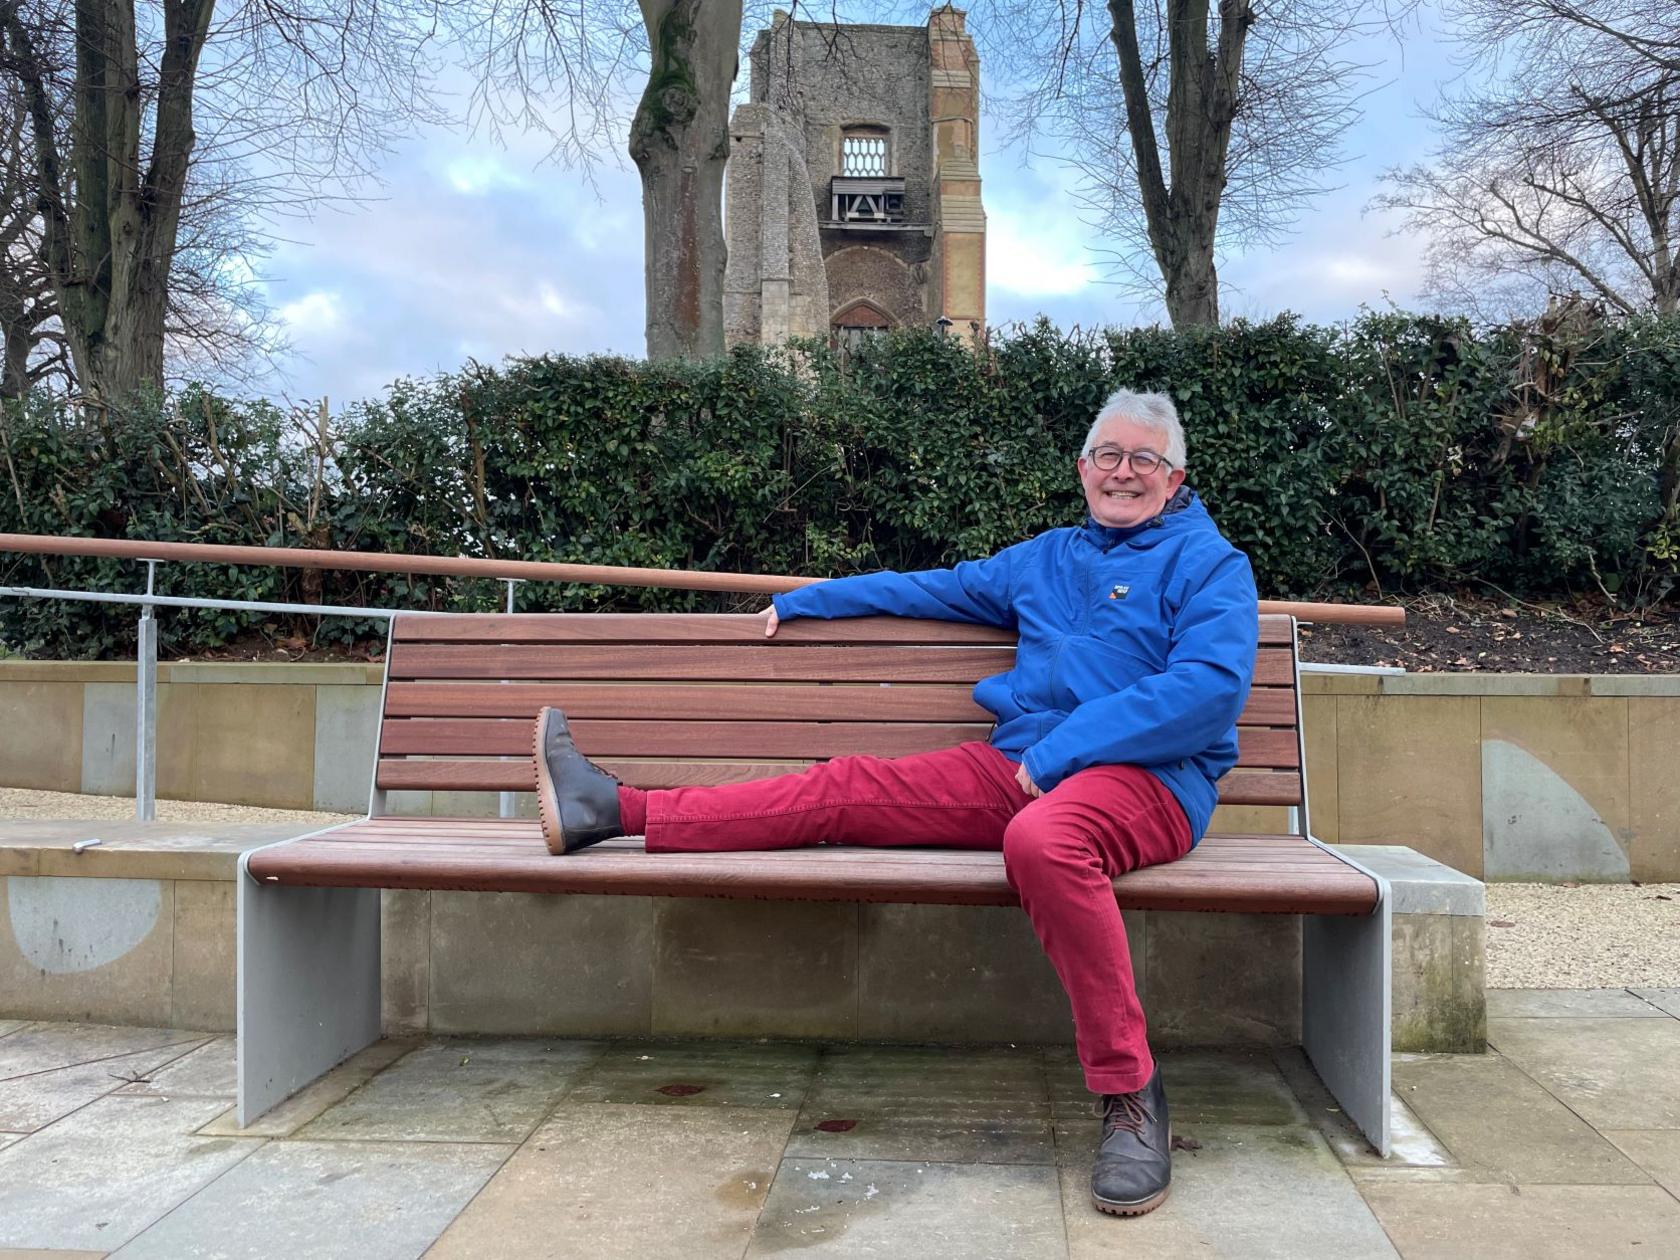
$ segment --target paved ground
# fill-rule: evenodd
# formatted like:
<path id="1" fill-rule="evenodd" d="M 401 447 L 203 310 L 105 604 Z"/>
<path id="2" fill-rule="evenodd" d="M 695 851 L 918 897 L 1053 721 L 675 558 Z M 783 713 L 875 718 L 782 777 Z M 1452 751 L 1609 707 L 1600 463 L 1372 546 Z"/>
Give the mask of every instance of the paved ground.
<path id="1" fill-rule="evenodd" d="M 1676 1255 L 1680 1210 L 1680 989 L 1493 992 L 1488 1056 L 1403 1056 L 1395 1062 L 1397 1154 L 1384 1165 L 1352 1139 L 1298 1056 L 1186 1051 L 1164 1060 L 1179 1140 L 1173 1198 L 1152 1216 L 1126 1222 L 1092 1212 L 1084 1189 L 1095 1123 L 1069 1054 L 1056 1049 L 965 1051 L 836 1046 L 451 1039 L 377 1045 L 245 1133 L 232 1129 L 233 1043 L 176 1031 L 0 1021 L 0 1258 L 54 1254 L 135 1257 L 565 1257 L 703 1260 L 777 1256 L 967 1258 L 1137 1256 L 1495 1258 Z"/>

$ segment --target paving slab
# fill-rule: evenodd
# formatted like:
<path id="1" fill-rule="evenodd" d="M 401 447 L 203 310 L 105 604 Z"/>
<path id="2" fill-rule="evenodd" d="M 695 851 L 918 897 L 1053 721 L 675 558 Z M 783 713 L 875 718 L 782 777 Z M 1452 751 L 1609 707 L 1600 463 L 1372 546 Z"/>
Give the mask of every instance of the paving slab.
<path id="1" fill-rule="evenodd" d="M 480 1192 L 427 1254 L 429 1260 L 508 1260 L 584 1256 L 592 1260 L 739 1260 L 770 1187 L 794 1113 L 780 1109 L 727 1107 L 660 1109 L 618 1104 L 567 1104 L 547 1120 Z"/>
<path id="2" fill-rule="evenodd" d="M 1232 1260 L 1296 1260 L 1300 1257 L 1334 1256 L 1341 1260 L 1395 1260 L 1398 1254 L 1321 1135 L 1304 1125 L 1212 1125 L 1197 1128 L 1198 1149 L 1174 1152 L 1172 1193 L 1161 1207 L 1142 1217 L 1121 1220 L 1095 1211 L 1090 1198 L 1091 1148 L 1061 1167 L 1062 1197 L 1071 1260 L 1101 1257 L 1211 1255 Z"/>
<path id="3" fill-rule="evenodd" d="M 1280 1071 L 1307 1115 L 1345 1167 L 1385 1169 L 1442 1169 L 1456 1167 L 1450 1151 L 1431 1133 L 1414 1111 L 1391 1092 L 1389 1106 L 1391 1151 L 1387 1159 L 1378 1155 L 1330 1094 L 1300 1048 L 1289 1048 L 1274 1055 Z"/>
<path id="4" fill-rule="evenodd" d="M 1647 1181 L 1646 1175 L 1593 1128 L 1512 1062 L 1498 1055 L 1474 1056 L 1410 1056 L 1391 1065 L 1395 1090 L 1462 1167 L 1484 1170 L 1507 1180 L 1527 1184 L 1629 1184 Z M 1573 1028 L 1576 1020 L 1560 1021 Z"/>
<path id="5" fill-rule="evenodd" d="M 1054 1155 L 1046 1081 L 1041 1059 L 1035 1050 L 964 1049 L 854 1046 L 825 1047 L 810 1091 L 788 1143 L 787 1155 L 805 1158 L 907 1160 L 982 1163 L 1053 1163 Z"/>
<path id="6" fill-rule="evenodd" d="M 1362 1186 L 1366 1200 L 1406 1260 L 1533 1260 L 1537 1257 L 1651 1257 L 1672 1254 L 1673 1241 L 1680 1232 L 1680 1203 L 1657 1186 L 1615 1186 L 1408 1184 L 1386 1183 Z"/>
<path id="7" fill-rule="evenodd" d="M 1680 1018 L 1680 988 L 1632 989 L 1635 995 L 1675 1018 Z"/>
<path id="8" fill-rule="evenodd" d="M 1534 1078 L 1596 1129 L 1680 1128 L 1680 1028 L 1680 1021 L 1638 1018 L 1558 1020 L 1538 1019 L 1489 1020 L 1489 1044 Z"/>
<path id="9" fill-rule="evenodd" d="M 34 1132 L 76 1111 L 100 1097 L 127 1089 L 129 1082 L 147 1078 L 181 1056 L 179 1047 L 163 1047 L 153 1050 L 90 1062 L 0 1081 L 0 1129 L 17 1132 Z"/>
<path id="10" fill-rule="evenodd" d="M 69 1250 L 53 1249 L 47 1250 L 31 1248 L 22 1249 L 0 1248 L 0 1260 L 103 1260 L 107 1253 L 99 1251 Z"/>
<path id="11" fill-rule="evenodd" d="M 1665 1013 L 1650 1002 L 1621 987 L 1595 989 L 1492 989 L 1486 993 L 1487 1013 L 1490 1018 L 1664 1017 Z"/>
<path id="12" fill-rule="evenodd" d="M 0 1080 L 177 1045 L 183 1052 L 207 1041 L 206 1035 L 171 1029 L 67 1023 L 34 1023 L 15 1031 L 0 1041 Z"/>
<path id="13" fill-rule="evenodd" d="M 802 1257 L 937 1257 L 944 1260 L 1060 1260 L 1067 1255 L 1056 1171 L 1050 1166 L 956 1164 L 912 1161 L 788 1159 L 782 1161 L 745 1258 L 751 1260 L 797 1250 Z"/>
<path id="14" fill-rule="evenodd" d="M 1160 1052 L 1157 1057 L 1168 1093 L 1169 1107 L 1174 1123 L 1281 1124 L 1301 1123 L 1306 1117 L 1268 1051 L 1185 1050 Z M 1052 1111 L 1056 1120 L 1087 1118 L 1094 1132 L 1094 1096 L 1087 1090 L 1074 1052 L 1058 1047 L 1045 1050 Z"/>
<path id="15" fill-rule="evenodd" d="M 1680 1130 L 1662 1129 L 1658 1130 L 1608 1130 L 1603 1135 L 1626 1154 L 1670 1193 L 1680 1199 Z"/>
<path id="16" fill-rule="evenodd" d="M 520 1142 L 527 1138 L 601 1049 L 594 1043 L 550 1040 L 487 1040 L 450 1038 L 431 1042 L 403 1057 L 346 1098 L 297 1131 L 300 1138 L 462 1142 Z"/>
<path id="17" fill-rule="evenodd" d="M 0 1020 L 0 1037 L 4 1037 L 12 1033 L 25 1026 L 27 1021 L 19 1020 Z"/>
<path id="18" fill-rule="evenodd" d="M 376 1074 L 417 1047 L 418 1042 L 411 1039 L 389 1039 L 380 1041 L 358 1053 L 257 1119 L 252 1125 L 242 1129 L 237 1124 L 237 1109 L 232 1107 L 198 1131 L 203 1136 L 260 1137 L 288 1137 L 360 1088 Z"/>
<path id="19" fill-rule="evenodd" d="M 223 1106 L 221 1100 L 196 1098 L 105 1097 L 0 1152 L 0 1246 L 96 1250 L 117 1248 L 255 1151 L 259 1142 L 195 1136 L 191 1131 L 208 1120 Z"/>
<path id="20" fill-rule="evenodd" d="M 121 1086 L 116 1092 L 123 1095 L 144 1094 L 163 1096 L 200 1096 L 230 1099 L 237 1094 L 236 1043 L 233 1037 L 220 1037 L 172 1060 L 167 1065 L 145 1074 L 145 1079 Z"/>
<path id="21" fill-rule="evenodd" d="M 798 1110 L 805 1101 L 820 1053 L 815 1045 L 686 1041 L 655 1043 L 619 1043 L 608 1048 L 591 1067 L 581 1073 L 567 1101 L 581 1103 L 618 1103 L 669 1106 L 723 1106 Z"/>
<path id="22" fill-rule="evenodd" d="M 272 1141 L 113 1254 L 125 1260 L 257 1260 L 281 1255 L 290 1260 L 336 1260 L 349 1255 L 361 1260 L 410 1260 L 421 1255 L 515 1150 L 512 1145 L 423 1143 Z"/>

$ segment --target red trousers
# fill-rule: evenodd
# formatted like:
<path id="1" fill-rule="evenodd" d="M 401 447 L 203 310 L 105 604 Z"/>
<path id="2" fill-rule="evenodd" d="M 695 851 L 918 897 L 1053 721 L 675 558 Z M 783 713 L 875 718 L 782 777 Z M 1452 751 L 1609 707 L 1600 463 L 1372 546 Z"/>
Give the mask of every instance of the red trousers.
<path id="1" fill-rule="evenodd" d="M 645 807 L 646 848 L 651 852 L 757 850 L 829 844 L 946 847 L 1003 851 L 1006 873 L 1072 1003 L 1078 1052 L 1087 1085 L 1094 1093 L 1126 1093 L 1142 1088 L 1154 1072 L 1142 1009 L 1137 999 L 1127 937 L 1109 880 L 1125 871 L 1178 859 L 1192 844 L 1183 810 L 1158 778 L 1134 766 L 1102 766 L 1080 771 L 1037 799 L 1027 795 L 1016 781 L 1017 765 L 987 744 L 974 742 L 940 751 L 894 759 L 859 756 L 837 758 L 797 774 L 731 785 L 637 792 L 623 790 L 627 824 Z"/>

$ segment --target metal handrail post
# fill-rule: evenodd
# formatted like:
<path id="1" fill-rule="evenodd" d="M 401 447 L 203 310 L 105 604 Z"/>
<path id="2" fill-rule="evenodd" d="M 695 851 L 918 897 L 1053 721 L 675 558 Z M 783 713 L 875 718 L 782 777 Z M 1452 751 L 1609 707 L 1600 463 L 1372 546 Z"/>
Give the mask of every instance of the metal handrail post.
<path id="1" fill-rule="evenodd" d="M 517 795 L 509 791 L 502 791 L 499 796 L 499 817 L 504 818 L 512 818 L 517 814 Z M 524 579 L 510 578 L 503 578 L 507 588 L 505 612 L 510 615 L 515 612 L 515 604 L 516 588 Z M 504 684 L 510 680 L 503 679 Z"/>
<path id="2" fill-rule="evenodd" d="M 156 752 L 157 626 L 153 604 L 144 603 L 138 629 L 136 693 L 137 723 L 135 784 L 136 794 L 135 814 L 138 821 L 149 822 L 155 818 L 156 779 L 155 756 Z M 148 560 L 146 590 L 148 598 L 155 593 L 156 561 Z"/>

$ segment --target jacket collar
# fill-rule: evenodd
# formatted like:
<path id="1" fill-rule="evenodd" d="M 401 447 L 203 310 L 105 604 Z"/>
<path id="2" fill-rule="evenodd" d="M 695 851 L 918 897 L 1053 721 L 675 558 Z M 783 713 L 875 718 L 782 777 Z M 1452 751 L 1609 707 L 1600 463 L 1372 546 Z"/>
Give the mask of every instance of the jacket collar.
<path id="1" fill-rule="evenodd" d="M 1116 546 L 1139 537 L 1148 531 L 1164 527 L 1167 523 L 1167 519 L 1183 511 L 1196 501 L 1196 496 L 1188 485 L 1181 485 L 1168 500 L 1158 515 L 1138 525 L 1129 527 L 1111 527 L 1100 524 L 1087 514 L 1081 530 L 1091 542 L 1105 552 Z"/>

